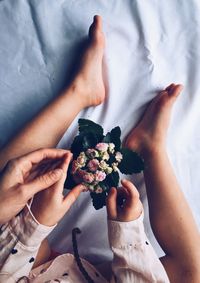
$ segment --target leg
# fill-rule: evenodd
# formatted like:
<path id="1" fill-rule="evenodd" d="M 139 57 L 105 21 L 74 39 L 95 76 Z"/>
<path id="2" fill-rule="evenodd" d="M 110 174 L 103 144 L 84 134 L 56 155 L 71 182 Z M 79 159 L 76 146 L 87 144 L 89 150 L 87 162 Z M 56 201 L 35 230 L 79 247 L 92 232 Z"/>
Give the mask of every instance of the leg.
<path id="1" fill-rule="evenodd" d="M 102 30 L 102 21 L 99 16 L 95 16 L 94 21 L 89 30 L 88 47 L 82 59 L 79 71 L 69 87 L 59 96 L 43 110 L 31 121 L 27 125 L 24 129 L 0 151 L 0 171 L 9 160 L 13 158 L 43 147 L 55 147 L 75 117 L 83 108 L 97 105 L 103 102 L 105 95 L 105 90 L 102 75 L 102 64 L 104 48 L 104 36 Z M 38 253 L 34 266 L 35 267 L 47 261 L 49 257 L 50 251 L 47 240 L 44 240 Z"/>
<path id="2" fill-rule="evenodd" d="M 83 57 L 79 71 L 69 87 L 30 122 L 27 125 L 23 130 L 0 151 L 0 170 L 4 167 L 8 160 L 42 147 L 55 147 L 75 117 L 83 108 L 97 105 L 103 102 L 105 95 L 105 90 L 102 75 L 102 63 L 104 48 L 104 36 L 102 30 L 102 21 L 99 16 L 95 16 L 94 21 L 90 28 L 88 42 L 88 47 Z"/>
<path id="3" fill-rule="evenodd" d="M 182 86 L 172 84 L 158 95 L 152 102 L 148 108 L 143 118 L 136 128 L 132 130 L 126 142 L 129 148 L 139 151 L 146 161 L 148 168 L 145 169 L 144 174 L 149 204 L 150 219 L 153 231 L 159 243 L 167 255 L 161 260 L 167 271 L 170 281 L 178 283 L 191 282 L 200 282 L 199 261 L 200 263 L 200 250 L 199 246 L 200 242 L 198 229 L 193 218 L 192 213 L 184 196 L 179 186 L 168 158 L 165 147 L 165 140 L 170 117 L 171 110 L 174 102 L 182 89 Z"/>

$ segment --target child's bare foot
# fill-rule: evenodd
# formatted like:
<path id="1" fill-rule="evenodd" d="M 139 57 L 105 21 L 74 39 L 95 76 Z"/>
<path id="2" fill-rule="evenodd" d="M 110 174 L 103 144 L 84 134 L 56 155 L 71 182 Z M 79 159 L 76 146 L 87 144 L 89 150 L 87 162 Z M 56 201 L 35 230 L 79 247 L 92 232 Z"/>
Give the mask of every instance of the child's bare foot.
<path id="1" fill-rule="evenodd" d="M 142 119 L 139 123 L 131 132 L 128 136 L 126 142 L 126 146 L 133 150 L 138 152 L 144 156 L 145 154 L 155 150 L 165 145 L 166 136 L 169 124 L 172 107 L 178 96 L 183 88 L 183 85 L 178 85 L 172 84 L 164 90 L 159 93 L 157 97 L 154 98 L 148 107 Z"/>
<path id="2" fill-rule="evenodd" d="M 76 93 L 78 96 L 78 98 L 82 100 L 83 107 L 95 106 L 100 104 L 104 101 L 105 97 L 105 88 L 103 80 L 102 71 L 102 66 L 103 56 L 105 44 L 105 38 L 102 29 L 102 20 L 100 16 L 94 16 L 93 22 L 89 30 L 89 39 L 88 46 L 82 59 L 79 71 L 74 80 L 72 85 L 75 87 Z"/>

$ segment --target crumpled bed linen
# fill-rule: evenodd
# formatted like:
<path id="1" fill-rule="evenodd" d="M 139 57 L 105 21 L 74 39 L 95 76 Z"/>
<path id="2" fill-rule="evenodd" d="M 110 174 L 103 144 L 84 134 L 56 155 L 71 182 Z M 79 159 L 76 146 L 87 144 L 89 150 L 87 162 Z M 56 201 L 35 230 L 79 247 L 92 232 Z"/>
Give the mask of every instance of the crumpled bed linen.
<path id="1" fill-rule="evenodd" d="M 10 137 L 51 100 L 62 89 L 70 75 L 70 70 L 76 59 L 79 48 L 86 37 L 94 14 L 99 14 L 103 16 L 106 39 L 105 62 L 104 71 L 106 75 L 106 87 L 108 95 L 107 101 L 98 107 L 85 110 L 78 116 L 60 142 L 59 147 L 68 148 L 77 130 L 77 122 L 79 117 L 88 118 L 102 124 L 106 131 L 120 125 L 124 137 L 139 120 L 145 108 L 158 91 L 162 89 L 172 82 L 184 84 L 185 88 L 173 109 L 172 119 L 168 137 L 168 152 L 178 179 L 195 216 L 198 225 L 200 225 L 200 192 L 199 188 L 200 180 L 200 133 L 199 129 L 200 113 L 199 109 L 200 101 L 199 91 L 200 73 L 200 2 L 196 0 L 159 0 L 125 0 L 86 0 L 1 0 L 0 6 L 0 146 L 6 143 Z M 83 231 L 79 238 L 80 255 L 96 264 L 111 259 L 111 253 L 108 246 L 105 208 L 96 212 L 92 206 L 89 194 L 84 193 L 49 237 L 51 245 L 57 252 L 71 252 L 71 230 L 77 226 Z M 145 208 L 146 216 L 145 220 L 146 232 L 159 255 L 163 254 L 151 232 L 148 217 L 148 209 L 143 176 L 140 174 L 132 177 L 140 192 Z"/>

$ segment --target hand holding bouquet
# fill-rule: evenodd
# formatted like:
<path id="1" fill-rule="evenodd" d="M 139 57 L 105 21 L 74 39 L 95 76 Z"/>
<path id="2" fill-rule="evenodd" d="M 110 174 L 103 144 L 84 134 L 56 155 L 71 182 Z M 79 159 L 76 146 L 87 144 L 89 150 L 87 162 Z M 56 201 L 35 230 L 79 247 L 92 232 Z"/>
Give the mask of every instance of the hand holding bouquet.
<path id="1" fill-rule="evenodd" d="M 68 177 L 65 184 L 70 188 L 77 184 L 84 184 L 90 193 L 93 200 L 93 204 L 96 209 L 102 208 L 105 204 L 106 197 L 111 187 L 117 187 L 119 183 L 119 172 L 126 174 L 138 173 L 142 171 L 144 167 L 143 160 L 139 157 L 137 153 L 125 148 L 121 148 L 121 131 L 119 127 L 115 128 L 110 132 L 105 135 L 103 133 L 103 128 L 99 125 L 89 120 L 79 119 L 79 135 L 75 137 L 71 147 L 71 150 L 73 154 L 73 160 L 70 166 Z"/>

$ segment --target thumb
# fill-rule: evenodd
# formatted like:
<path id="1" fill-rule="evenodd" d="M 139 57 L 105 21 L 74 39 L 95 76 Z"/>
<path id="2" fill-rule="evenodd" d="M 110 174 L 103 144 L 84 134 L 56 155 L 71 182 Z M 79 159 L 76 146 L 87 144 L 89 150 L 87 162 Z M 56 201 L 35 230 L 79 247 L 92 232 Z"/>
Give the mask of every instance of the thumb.
<path id="1" fill-rule="evenodd" d="M 32 181 L 22 186 L 26 189 L 28 193 L 29 192 L 31 197 L 38 192 L 50 187 L 61 179 L 63 175 L 63 170 L 59 168 L 52 170 L 38 177 Z"/>
<path id="2" fill-rule="evenodd" d="M 117 192 L 116 188 L 112 187 L 106 200 L 106 205 L 107 209 L 108 219 L 114 220 L 117 219 Z"/>
<path id="3" fill-rule="evenodd" d="M 87 188 L 84 185 L 80 184 L 76 186 L 65 196 L 63 203 L 65 207 L 65 211 L 67 212 L 72 205 L 77 199 L 81 193 L 82 192 Z"/>

